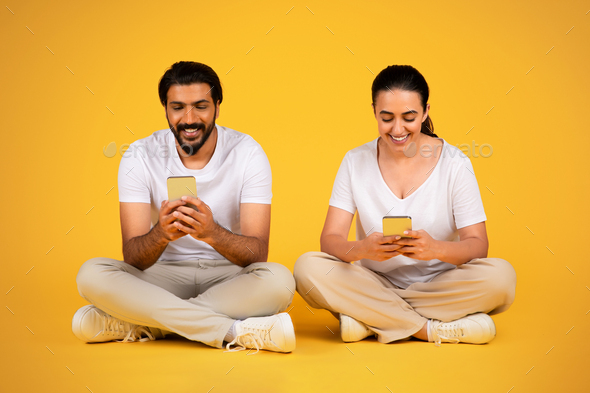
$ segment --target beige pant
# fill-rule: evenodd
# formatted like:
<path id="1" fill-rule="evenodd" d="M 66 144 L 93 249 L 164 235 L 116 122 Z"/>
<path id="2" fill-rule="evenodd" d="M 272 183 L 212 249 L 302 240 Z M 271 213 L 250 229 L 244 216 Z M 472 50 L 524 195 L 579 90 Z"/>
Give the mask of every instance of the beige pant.
<path id="1" fill-rule="evenodd" d="M 243 268 L 224 260 L 159 261 L 148 269 L 142 271 L 122 261 L 106 258 L 94 258 L 83 264 L 77 276 L 77 282 L 80 295 L 100 309 L 122 320 L 174 332 L 191 340 L 198 341 L 221 349 L 226 334 L 235 320 L 241 320 L 249 317 L 273 315 L 286 309 L 292 301 L 295 285 L 292 274 L 285 266 L 274 263 L 255 263 Z"/>
<path id="2" fill-rule="evenodd" d="M 415 283 L 404 289 L 397 287 L 382 275 L 360 265 L 346 263 L 331 255 L 321 252 L 308 252 L 298 259 L 293 269 L 298 292 L 310 306 L 329 310 L 336 316 L 341 313 L 364 323 L 376 333 L 379 341 L 385 343 L 409 337 L 419 331 L 429 319 L 437 319 L 447 322 L 461 318 L 469 314 L 481 312 L 492 314 L 499 313 L 509 308 L 515 297 L 516 276 L 513 267 L 503 259 L 491 258 L 475 259 L 459 266 L 455 269 L 443 272 L 427 283 Z"/>

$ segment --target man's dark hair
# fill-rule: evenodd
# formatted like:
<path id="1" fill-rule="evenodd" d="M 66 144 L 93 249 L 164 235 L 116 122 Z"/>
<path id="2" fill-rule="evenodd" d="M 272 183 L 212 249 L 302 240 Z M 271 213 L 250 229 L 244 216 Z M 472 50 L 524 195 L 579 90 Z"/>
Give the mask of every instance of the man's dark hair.
<path id="1" fill-rule="evenodd" d="M 167 101 L 167 95 L 169 88 L 173 85 L 189 85 L 195 83 L 207 83 L 211 88 L 210 92 L 214 104 L 221 103 L 223 99 L 223 95 L 220 81 L 218 76 L 212 68 L 204 64 L 196 62 L 181 61 L 174 64 L 167 70 L 160 80 L 158 88 L 159 95 L 162 105 L 166 107 Z"/>

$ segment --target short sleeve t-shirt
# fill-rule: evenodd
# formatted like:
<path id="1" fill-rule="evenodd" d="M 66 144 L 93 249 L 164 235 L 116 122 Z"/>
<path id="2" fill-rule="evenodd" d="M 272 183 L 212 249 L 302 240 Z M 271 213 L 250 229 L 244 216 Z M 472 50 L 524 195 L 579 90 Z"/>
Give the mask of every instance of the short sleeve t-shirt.
<path id="1" fill-rule="evenodd" d="M 362 240 L 371 232 L 383 232 L 382 221 L 383 216 L 411 216 L 413 230 L 423 229 L 435 239 L 446 241 L 459 241 L 458 229 L 485 221 L 486 217 L 479 190 L 471 162 L 460 150 L 441 139 L 443 143 L 442 149 L 435 149 L 436 154 L 441 155 L 431 174 L 422 185 L 406 198 L 400 199 L 390 190 L 382 176 L 377 161 L 377 139 L 350 151 L 345 155 L 336 177 L 329 205 L 345 210 L 353 214 L 358 211 L 357 220 L 357 240 Z M 363 259 L 359 262 L 362 266 L 383 274 L 394 284 L 404 289 L 415 282 L 428 282 L 443 271 L 454 269 L 455 265 L 443 262 L 437 259 L 426 261 L 419 260 L 400 255 L 383 262 Z"/>
<path id="2" fill-rule="evenodd" d="M 251 136 L 217 125 L 217 142 L 215 150 L 210 160 L 204 168 L 197 170 L 186 168 L 180 159 L 175 143 L 175 137 L 169 129 L 160 130 L 147 137 L 132 143 L 121 159 L 118 176 L 119 202 L 149 203 L 151 207 L 151 227 L 158 221 L 161 202 L 168 199 L 167 190 L 167 177 L 172 176 L 194 176 L 196 180 L 198 197 L 211 208 L 216 222 L 237 234 L 241 234 L 240 221 L 240 203 L 270 204 L 272 197 L 272 184 L 270 164 L 261 146 Z M 187 235 L 168 244 L 158 260 L 226 259 L 206 243 Z"/>

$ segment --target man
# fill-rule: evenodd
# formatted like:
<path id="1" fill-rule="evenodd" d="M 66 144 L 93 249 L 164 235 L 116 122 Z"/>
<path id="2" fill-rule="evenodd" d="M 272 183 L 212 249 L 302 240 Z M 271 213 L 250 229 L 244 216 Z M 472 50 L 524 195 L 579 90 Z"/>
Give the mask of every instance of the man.
<path id="1" fill-rule="evenodd" d="M 251 348 L 290 353 L 295 347 L 294 327 L 288 313 L 280 313 L 291 303 L 295 287 L 294 279 L 287 268 L 279 264 L 267 262 L 270 226 L 271 174 L 269 162 L 261 146 L 249 136 L 215 124 L 223 97 L 219 77 L 209 66 L 195 62 L 178 62 L 165 72 L 159 83 L 159 94 L 170 126 L 132 144 L 121 160 L 118 179 L 124 262 L 107 258 L 92 258 L 81 267 L 77 279 L 79 294 L 94 305 L 82 307 L 73 317 L 72 326 L 75 336 L 86 342 L 153 340 L 171 332 L 218 348 L 235 346 L 234 350 Z M 168 176 L 195 176 L 198 197 L 189 194 L 180 200 L 168 201 L 166 184 Z"/>

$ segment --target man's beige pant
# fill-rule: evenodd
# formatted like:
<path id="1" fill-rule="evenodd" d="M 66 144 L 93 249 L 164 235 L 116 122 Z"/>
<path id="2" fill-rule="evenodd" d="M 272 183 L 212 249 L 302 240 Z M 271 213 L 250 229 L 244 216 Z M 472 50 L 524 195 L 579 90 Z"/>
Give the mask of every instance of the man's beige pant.
<path id="1" fill-rule="evenodd" d="M 458 319 L 470 314 L 480 312 L 494 314 L 507 310 L 513 302 L 515 297 L 516 275 L 512 266 L 504 260 L 495 258 L 487 258 L 475 259 L 459 266 L 455 269 L 443 272 L 427 283 L 415 283 L 404 289 L 397 287 L 382 275 L 362 266 L 344 262 L 333 256 L 322 252 L 308 252 L 298 259 L 293 270 L 298 292 L 310 306 L 329 310 L 336 316 L 341 313 L 364 323 L 376 333 L 379 341 L 385 343 L 406 338 L 418 332 L 430 318 L 446 322 Z"/>
<path id="2" fill-rule="evenodd" d="M 106 258 L 94 258 L 83 264 L 76 278 L 80 295 L 100 309 L 120 319 L 137 324 L 153 327 L 176 333 L 191 340 L 198 341 L 221 349 L 226 334 L 235 320 L 242 320 L 249 317 L 273 315 L 286 309 L 292 301 L 295 285 L 291 272 L 284 265 L 263 262 L 255 263 L 243 268 L 224 260 L 159 261 L 148 269 L 142 271 L 122 261 Z"/>

